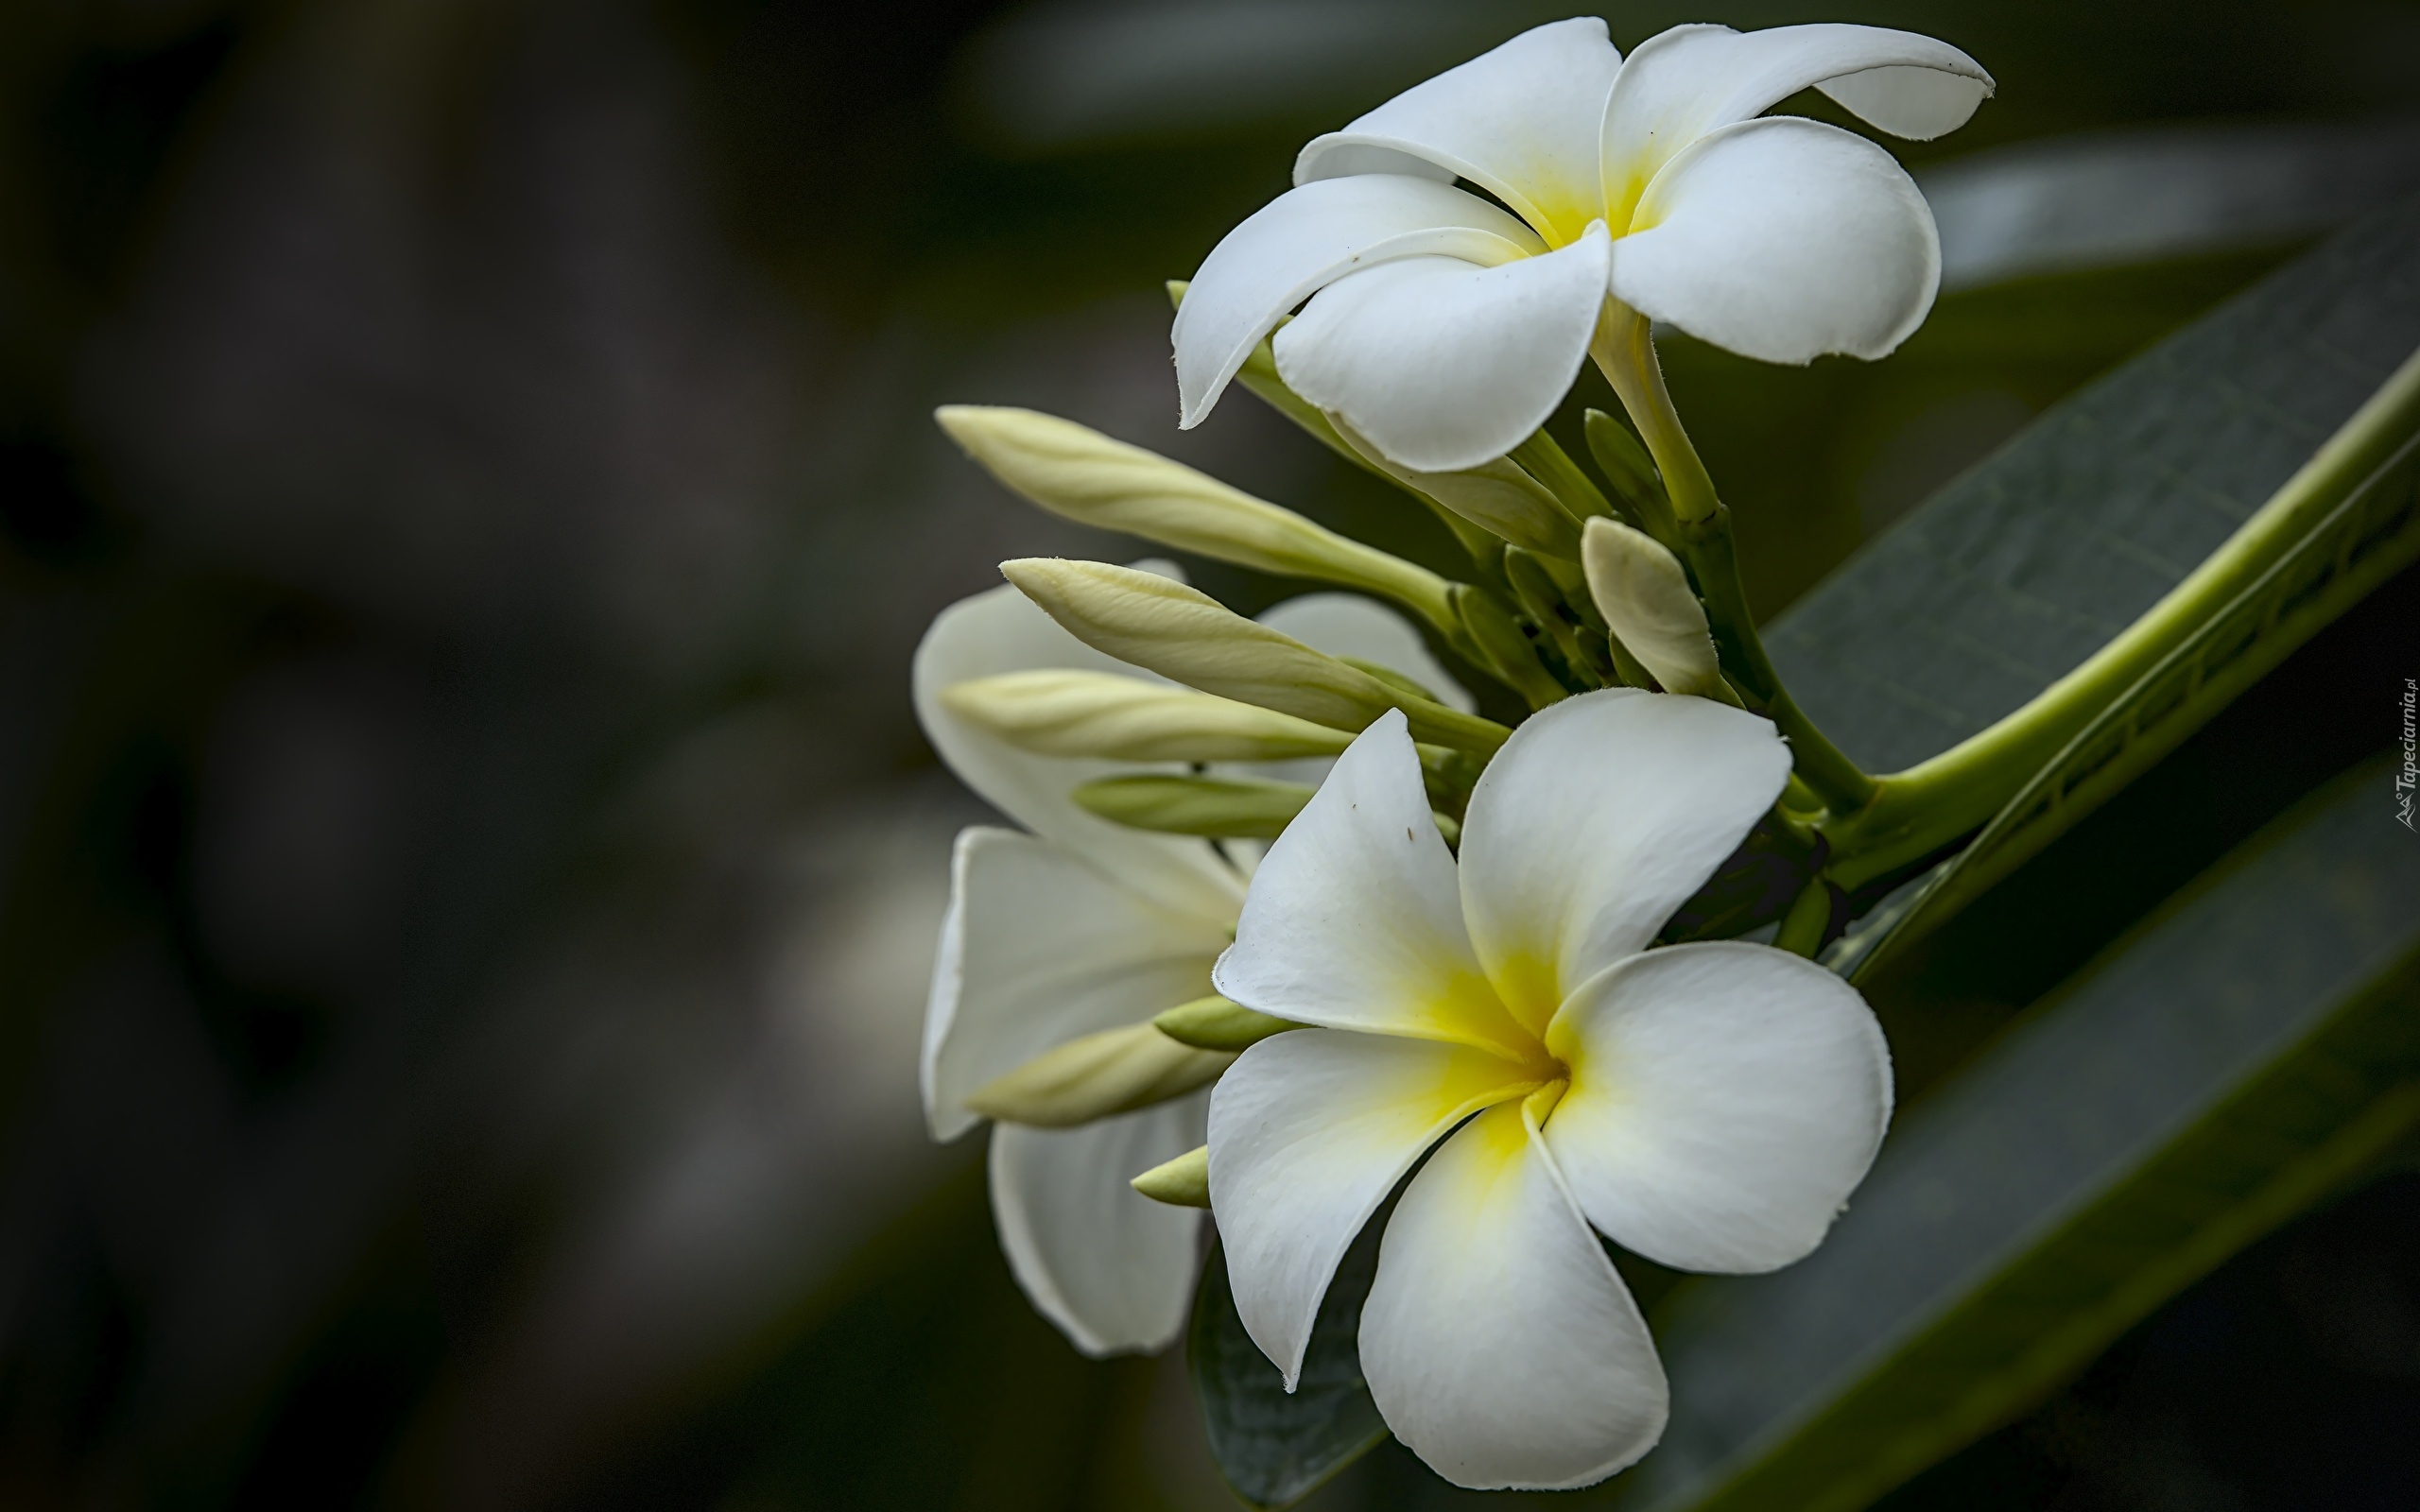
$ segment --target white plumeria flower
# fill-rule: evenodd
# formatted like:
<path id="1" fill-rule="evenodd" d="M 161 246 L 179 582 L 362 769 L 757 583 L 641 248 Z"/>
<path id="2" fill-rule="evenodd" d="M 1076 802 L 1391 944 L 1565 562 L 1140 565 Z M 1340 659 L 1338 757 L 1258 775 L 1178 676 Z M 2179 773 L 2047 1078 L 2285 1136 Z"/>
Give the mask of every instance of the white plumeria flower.
<path id="1" fill-rule="evenodd" d="M 1887 152 L 1849 131 L 1796 117 L 1759 117 L 1775 103 L 1812 85 L 1880 130 L 1927 140 L 1962 125 L 1994 84 L 1960 49 L 1917 34 L 1848 25 L 1794 26 L 1742 34 L 1719 26 L 1681 26 L 1645 42 L 1624 61 L 1597 18 L 1542 26 L 1416 87 L 1301 151 L 1291 190 L 1236 227 L 1210 254 L 1187 289 L 1173 330 L 1184 427 L 1202 421 L 1256 344 L 1298 303 L 1311 301 L 1274 341 L 1285 382 L 1404 466 L 1433 472 L 1473 468 L 1511 450 L 1545 421 L 1579 371 L 1608 298 L 1723 348 L 1770 362 L 1805 363 L 1823 353 L 1883 356 L 1919 326 L 1939 285 L 1938 234 L 1921 193 Z M 1510 208 L 1454 187 L 1459 178 Z"/>
<path id="2" fill-rule="evenodd" d="M 957 603 L 935 619 L 914 658 L 914 704 L 929 741 L 957 776 L 1025 832 L 979 825 L 961 832 L 954 850 L 951 897 L 930 991 L 920 1072 L 928 1125 L 936 1140 L 955 1139 L 983 1120 L 964 1101 L 975 1090 L 1078 1037 L 1145 1022 L 1166 1009 L 1210 994 L 1212 963 L 1232 940 L 1247 876 L 1207 841 L 1127 829 L 1083 811 L 1067 795 L 1083 781 L 1138 769 L 1128 765 L 1040 756 L 1020 750 L 948 711 L 939 696 L 956 683 L 1010 672 L 1066 668 L 1153 678 L 1080 644 L 1012 587 L 1003 586 Z M 1013 1272 L 1033 1304 L 1088 1355 L 1161 1349 L 1182 1330 L 1199 1262 L 1201 1212 L 1153 1202 L 1130 1190 L 1129 1179 L 1203 1143 L 1207 1091 L 1071 1129 L 1000 1125 L 988 1155 L 995 1222 Z M 1406 621 L 1372 601 L 1346 593 L 1313 593 L 1282 603 L 1262 620 L 1321 649 L 1389 665 L 1467 706 Z M 1295 780 L 1317 782 L 1325 765 L 1271 764 Z M 1230 846 L 1227 853 L 1248 867 L 1258 849 Z M 1170 563 L 1135 564 L 1174 576 Z"/>
<path id="3" fill-rule="evenodd" d="M 1893 1102 L 1887 1046 L 1862 998 L 1832 973 L 1788 952 L 1736 942 L 1647 947 L 1774 800 L 1789 770 L 1789 751 L 1765 720 L 1698 697 L 1613 689 L 1564 700 L 1526 721 L 1487 768 L 1469 804 L 1458 867 L 1428 820 L 1415 752 L 1396 713 L 1365 730 L 1262 863 L 1215 982 L 1235 1002 L 1318 1026 L 1277 1035 L 1248 1049 L 1214 1090 L 1209 1121 L 1209 1184 L 1240 1319 L 1293 1388 L 1321 1300 L 1340 1259 L 1378 1206 L 1434 1144 L 1389 1219 L 1358 1335 L 1362 1373 L 1392 1431 L 1448 1481 L 1472 1488 L 1564 1488 L 1591 1484 L 1635 1461 L 1663 1432 L 1667 1387 L 1648 1330 L 1590 1226 L 1640 1255 L 1685 1270 L 1754 1273 L 1789 1263 L 1816 1246 L 1876 1155 Z"/>

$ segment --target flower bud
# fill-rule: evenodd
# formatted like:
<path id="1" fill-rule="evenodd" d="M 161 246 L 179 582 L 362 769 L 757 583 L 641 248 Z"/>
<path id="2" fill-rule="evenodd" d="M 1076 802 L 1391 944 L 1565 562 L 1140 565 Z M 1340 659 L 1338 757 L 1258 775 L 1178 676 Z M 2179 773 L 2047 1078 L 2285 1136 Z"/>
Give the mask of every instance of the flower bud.
<path id="1" fill-rule="evenodd" d="M 1579 558 L 1580 525 L 1553 493 L 1507 457 L 1498 457 L 1476 469 L 1450 472 L 1420 472 L 1392 462 L 1340 418 L 1329 416 L 1339 432 L 1390 478 L 1512 544 L 1567 560 Z"/>
<path id="2" fill-rule="evenodd" d="M 1591 408 L 1583 417 L 1584 435 L 1591 455 L 1611 483 L 1615 493 L 1637 518 L 1651 522 L 1670 520 L 1671 510 L 1660 475 L 1647 449 L 1628 428 L 1606 412 Z"/>
<path id="3" fill-rule="evenodd" d="M 1332 532 L 1288 509 L 1261 501 L 1182 464 L 1100 435 L 1073 421 L 1024 409 L 954 405 L 936 410 L 936 421 L 966 452 L 1009 488 L 1048 511 L 1070 520 L 1271 574 L 1338 584 L 1396 600 L 1442 629 L 1454 624 L 1446 581 L 1427 570 Z"/>
<path id="4" fill-rule="evenodd" d="M 1593 516 L 1616 514 L 1604 494 L 1543 427 L 1507 455 L 1510 459 L 1535 481 L 1554 494 L 1568 513 L 1582 521 Z"/>
<path id="5" fill-rule="evenodd" d="M 1207 1209 L 1211 1206 L 1208 1183 L 1208 1149 L 1205 1144 L 1132 1178 L 1130 1185 L 1144 1196 L 1170 1205 Z"/>
<path id="6" fill-rule="evenodd" d="M 1739 698 L 1723 679 L 1705 613 L 1675 555 L 1640 531 L 1602 517 L 1590 520 L 1584 536 L 1583 561 L 1592 596 L 1615 636 L 1668 692 L 1696 695 L 1737 706 Z"/>
<path id="7" fill-rule="evenodd" d="M 1243 1006 L 1216 994 L 1164 1011 L 1152 1021 L 1160 1032 L 1181 1042 L 1203 1050 L 1237 1053 L 1265 1039 L 1304 1025 Z"/>
<path id="8" fill-rule="evenodd" d="M 1505 551 L 1504 563 L 1507 582 L 1531 621 L 1546 634 L 1575 679 L 1589 687 L 1601 685 L 1606 658 L 1600 654 L 1592 658 L 1582 644 L 1576 614 L 1567 613 L 1563 589 L 1547 568 L 1549 559 L 1515 546 Z"/>
<path id="9" fill-rule="evenodd" d="M 1482 590 L 1464 586 L 1455 596 L 1469 639 L 1481 651 L 1486 667 L 1519 694 L 1536 710 L 1568 696 L 1570 693 L 1552 678 L 1539 661 L 1529 639 L 1508 610 Z"/>
<path id="10" fill-rule="evenodd" d="M 1189 762 L 1282 760 L 1340 754 L 1351 742 L 1345 732 L 1270 710 L 1115 673 L 1069 670 L 1038 670 L 999 675 L 953 684 L 939 695 L 944 708 L 1021 748 L 1043 755 L 1143 762 Z"/>
<path id="11" fill-rule="evenodd" d="M 970 1109 L 999 1121 L 1044 1127 L 1068 1127 L 1169 1100 L 1212 1082 L 1235 1059 L 1234 1054 L 1201 1050 L 1180 1043 L 1146 1023 L 1094 1033 L 1062 1045 L 974 1091 L 964 1101 Z"/>
<path id="12" fill-rule="evenodd" d="M 1300 783 L 1253 780 L 1151 774 L 1108 778 L 1084 783 L 1071 790 L 1070 797 L 1080 806 L 1099 816 L 1129 827 L 1155 832 L 1224 838 L 1274 839 L 1309 800 L 1317 788 Z"/>
<path id="13" fill-rule="evenodd" d="M 1002 574 L 1076 638 L 1115 658 L 1208 693 L 1356 733 L 1391 708 L 1403 709 L 1414 740 L 1492 752 L 1511 734 L 1503 726 L 1405 693 L 1345 662 L 1230 611 L 1205 594 L 1164 577 L 1101 563 L 1056 558 L 1022 558 L 1002 564 Z"/>

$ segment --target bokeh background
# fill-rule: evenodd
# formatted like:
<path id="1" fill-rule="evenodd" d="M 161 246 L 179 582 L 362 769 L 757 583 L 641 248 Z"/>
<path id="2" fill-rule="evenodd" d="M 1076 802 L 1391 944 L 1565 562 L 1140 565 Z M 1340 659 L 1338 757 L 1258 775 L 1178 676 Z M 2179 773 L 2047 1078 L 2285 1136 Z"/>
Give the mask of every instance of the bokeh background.
<path id="1" fill-rule="evenodd" d="M 912 1068 L 950 834 L 982 811 L 930 758 L 908 711 L 907 660 L 928 617 L 1017 554 L 1134 552 L 1021 507 L 949 450 L 925 418 L 942 401 L 1052 408 L 1443 565 L 1443 533 L 1239 394 L 1199 432 L 1178 435 L 1162 287 L 1285 182 L 1299 141 L 1565 7 L 1427 0 L 8 0 L 0 19 L 0 1503 L 13 1508 L 1224 1508 L 1179 1360 L 1081 1361 L 1022 1304 L 992 1243 L 978 1149 L 925 1141 Z M 1738 4 L 1719 12 L 1622 4 L 1605 12 L 1625 45 L 1677 21 L 1867 20 L 1944 35 L 1994 70 L 2001 92 L 1961 134 L 1901 149 L 1941 213 L 1949 286 L 1928 327 L 1888 363 L 1768 369 L 1675 340 L 1671 382 L 1741 522 L 1753 593 L 1770 613 L 2050 403 L 2370 204 L 2420 187 L 2420 8 L 2352 0 Z M 2055 1402 L 1895 1494 L 1893 1508 L 2409 1507 L 2420 1467 L 2420 1177 L 2402 1175 L 2271 1237 L 2146 1322 Z M 2115 873 L 2067 846 L 1967 930 L 1958 1005 L 2020 1005 L 2320 773 L 2386 745 L 2393 707 L 2358 678 L 2420 647 L 2409 580 L 2293 661 L 2098 830 Z M 1409 1505 L 1436 1495 L 1416 1463 L 1383 1451 L 1320 1495 L 1322 1512 Z M 1290 590 L 1210 566 L 1197 577 L 1247 610 Z"/>

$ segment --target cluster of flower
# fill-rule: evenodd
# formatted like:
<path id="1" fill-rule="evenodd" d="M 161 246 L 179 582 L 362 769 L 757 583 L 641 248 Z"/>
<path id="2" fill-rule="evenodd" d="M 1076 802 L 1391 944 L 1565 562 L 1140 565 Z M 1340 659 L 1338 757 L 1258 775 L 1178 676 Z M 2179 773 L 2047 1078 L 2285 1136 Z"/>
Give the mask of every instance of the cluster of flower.
<path id="1" fill-rule="evenodd" d="M 1597 20 L 1532 30 L 1305 147 L 1292 189 L 1231 232 L 1182 293 L 1173 337 L 1184 424 L 1197 423 L 1238 376 L 1329 443 L 1435 507 L 1473 550 L 1478 582 L 1454 583 L 1150 454 L 1026 411 L 944 409 L 950 434 L 1012 488 L 1056 512 L 1218 558 L 1352 591 L 1294 597 L 1255 623 L 1185 586 L 1167 563 L 1008 562 L 1008 584 L 944 611 L 917 654 L 916 708 L 943 760 L 1023 831 L 972 828 L 959 837 L 924 1045 L 924 1096 L 937 1138 L 992 1120 L 991 1180 L 1001 1242 L 1032 1301 L 1086 1352 L 1160 1349 L 1181 1331 L 1211 1210 L 1241 1321 L 1292 1388 L 1324 1293 L 1347 1246 L 1398 1188 L 1359 1331 L 1361 1368 L 1389 1427 L 1438 1472 L 1466 1487 L 1577 1487 L 1633 1464 L 1661 1435 L 1668 1394 L 1651 1339 L 1597 1235 L 1669 1267 L 1733 1274 L 1784 1266 L 1816 1246 L 1876 1153 L 1893 1100 L 1886 1043 L 1858 994 L 1800 953 L 1724 938 L 1657 944 L 1755 829 L 1822 810 L 1824 782 L 1720 612 L 1687 549 L 1722 517 L 1655 371 L 1651 319 L 1772 362 L 1892 351 L 1930 309 L 1940 257 L 1929 212 L 1897 163 L 1861 135 L 1763 111 L 1810 85 L 1882 131 L 1927 138 L 1962 124 L 1992 86 L 1971 59 L 1932 39 L 1858 26 L 1676 27 L 1620 58 Z M 1621 502 L 1612 502 L 1539 430 L 1593 353 L 1643 438 L 1592 416 L 1591 440 Z M 1388 599 L 1535 711 L 1513 729 L 1479 716 L 1408 621 Z"/>

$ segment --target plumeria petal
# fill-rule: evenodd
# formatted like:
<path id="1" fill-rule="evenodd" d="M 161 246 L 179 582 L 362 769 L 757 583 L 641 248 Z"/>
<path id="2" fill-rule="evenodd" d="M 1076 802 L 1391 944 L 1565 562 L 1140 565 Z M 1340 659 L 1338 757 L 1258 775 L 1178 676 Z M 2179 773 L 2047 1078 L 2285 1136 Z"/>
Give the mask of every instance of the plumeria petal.
<path id="1" fill-rule="evenodd" d="M 1606 100 L 1622 60 L 1601 20 L 1590 17 L 1542 25 L 1395 97 L 1338 131 L 1316 138 L 1299 155 L 1294 172 L 1297 185 L 1349 175 L 1443 170 L 1486 188 L 1557 247 L 1577 239 L 1591 220 L 1599 218 L 1599 144 Z"/>
<path id="2" fill-rule="evenodd" d="M 1163 1010 L 1208 994 L 1210 966 L 1228 937 L 1217 920 L 1162 909 L 1048 841 L 1005 830 L 978 827 L 960 833 L 953 859 L 952 896 L 927 1007 L 920 1080 L 933 1137 L 951 1140 L 980 1120 L 962 1104 L 966 1094 L 1050 1049 L 1086 1034 L 1144 1022 Z"/>
<path id="3" fill-rule="evenodd" d="M 1461 853 L 1461 896 L 1471 940 L 1512 1014 L 1541 1032 L 1567 993 L 1606 967 L 1645 948 L 1675 910 L 1703 885 L 1778 796 L 1789 773 L 1789 753 L 1770 722 L 1700 697 L 1616 689 L 1569 697 L 1523 723 L 1480 778 L 1466 812 Z"/>
<path id="4" fill-rule="evenodd" d="M 1621 1245 L 1664 1264 L 1695 1271 L 1760 1272 L 1791 1263 L 1813 1248 L 1871 1164 L 1890 1117 L 1892 1082 L 1887 1045 L 1872 1013 L 1855 990 L 1819 965 L 1769 947 L 1721 941 L 1656 949 L 1624 962 L 1576 991 L 1549 1031 L 1549 1044 L 1572 1070 L 1571 1089 L 1552 1111 L 1544 1134 L 1589 1220 Z"/>
<path id="5" fill-rule="evenodd" d="M 1039 835 L 1057 842 L 1163 907 L 1225 923 L 1232 919 L 1242 890 L 1238 880 L 1204 842 L 1132 830 L 1096 816 L 1076 805 L 1066 795 L 1083 781 L 1136 770 L 1132 765 L 1040 756 L 1022 751 L 954 713 L 940 701 L 942 688 L 1000 673 L 1063 668 L 1148 676 L 1084 645 L 1013 588 L 1006 585 L 955 603 L 937 616 L 915 653 L 912 679 L 914 706 L 926 737 L 955 774 L 993 806 Z M 1172 564 L 1144 562 L 1136 566 L 1175 577 Z"/>
<path id="6" fill-rule="evenodd" d="M 1201 423 L 1260 339 L 1290 310 L 1337 279 L 1392 259 L 1440 254 L 1480 266 L 1513 261 L 1543 249 L 1543 243 L 1518 219 L 1484 200 L 1429 178 L 1385 173 L 1305 184 L 1280 197 L 1235 228 L 1214 248 L 1185 290 L 1172 331 L 1181 403 L 1181 429 Z"/>
<path id="7" fill-rule="evenodd" d="M 1829 352 L 1876 359 L 1893 350 L 1924 321 L 1938 290 L 1941 258 L 1937 230 L 1922 193 L 1890 155 L 1865 139 L 1836 128 L 1792 117 L 1771 117 L 1732 125 L 1703 138 L 1673 159 L 1650 186 L 1636 212 L 1640 229 L 1616 245 L 1611 287 L 1624 302 L 1724 349 L 1773 363 L 1804 363 Z"/>
<path id="8" fill-rule="evenodd" d="M 1237 1311 L 1248 1332 L 1293 1389 L 1320 1303 L 1339 1262 L 1371 1214 L 1423 1151 L 1471 1111 L 1524 1093 L 1537 1084 L 1535 1075 L 1495 1056 L 1460 1046 L 1386 1036 L 1307 1029 L 1280 1034 L 1250 1047 L 1212 1091 L 1208 1130 L 1209 1184 Z"/>
<path id="9" fill-rule="evenodd" d="M 1496 1003 L 1463 929 L 1455 864 L 1432 819 L 1414 749 L 1400 711 L 1389 711 L 1353 742 L 1318 792 L 1262 859 L 1236 929 L 1236 942 L 1219 961 L 1214 976 L 1218 991 L 1237 1003 L 1297 1022 L 1459 1042 L 1520 1057 L 1527 1041 Z"/>
<path id="10" fill-rule="evenodd" d="M 1963 51 L 1921 34 L 1844 24 L 1816 24 L 1740 33 L 1720 26 L 1684 26 L 1660 34 L 1636 47 L 1616 79 L 1603 118 L 1604 200 L 1617 215 L 1635 201 L 1662 164 L 1706 132 L 1754 117 L 1804 88 L 1817 86 L 1869 123 L 1896 135 L 1926 140 L 1962 126 L 1995 87 L 1989 75 Z"/>
<path id="11" fill-rule="evenodd" d="M 1444 1479 L 1470 1489 L 1562 1489 L 1592 1485 L 1638 1459 L 1661 1437 L 1669 1403 L 1666 1378 L 1636 1306 L 1575 1204 L 1520 1105 L 1506 1103 L 1482 1112 L 1451 1136 L 1413 1177 L 1388 1224 L 1360 1327 L 1360 1361 L 1374 1400 L 1391 1430 Z"/>
<path id="12" fill-rule="evenodd" d="M 1303 397 L 1342 418 L 1392 459 L 1420 472 L 1441 472 L 1475 468 L 1511 451 L 1542 424 L 1570 387 L 1585 355 L 1606 291 L 1612 249 L 1602 227 L 1593 227 L 1579 242 L 1544 255 L 1484 269 L 1449 257 L 1407 257 L 1329 284 L 1274 340 L 1280 375 Z"/>
<path id="13" fill-rule="evenodd" d="M 1200 1145 L 1204 1132 L 1207 1091 L 1136 1112 L 1062 1131 L 1000 1125 L 993 1133 L 990 1154 L 991 1196 L 1001 1243 L 1019 1284 L 1037 1308 L 1089 1356 L 1156 1350 L 1173 1341 L 1184 1324 L 1199 1260 L 1200 1211 L 1153 1202 L 1130 1188 L 1131 1177 Z"/>

